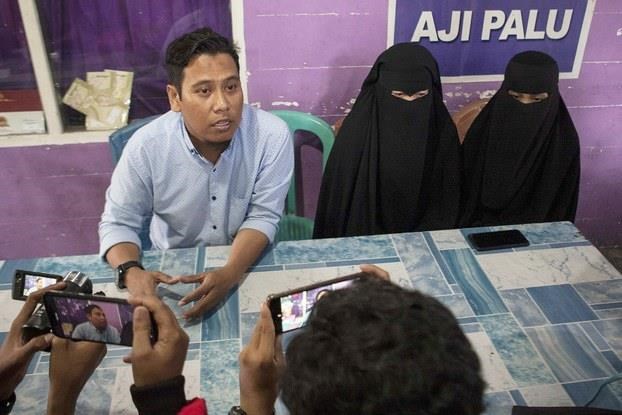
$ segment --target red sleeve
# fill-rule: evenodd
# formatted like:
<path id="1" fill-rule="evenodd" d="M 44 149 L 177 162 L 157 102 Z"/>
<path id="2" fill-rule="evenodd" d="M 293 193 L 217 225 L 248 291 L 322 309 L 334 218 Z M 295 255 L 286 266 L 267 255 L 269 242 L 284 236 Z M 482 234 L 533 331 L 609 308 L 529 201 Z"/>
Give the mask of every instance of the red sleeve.
<path id="1" fill-rule="evenodd" d="M 183 407 L 181 409 L 178 413 L 178 415 L 208 415 L 207 407 L 204 399 L 200 398 L 195 398 L 190 401 Z"/>

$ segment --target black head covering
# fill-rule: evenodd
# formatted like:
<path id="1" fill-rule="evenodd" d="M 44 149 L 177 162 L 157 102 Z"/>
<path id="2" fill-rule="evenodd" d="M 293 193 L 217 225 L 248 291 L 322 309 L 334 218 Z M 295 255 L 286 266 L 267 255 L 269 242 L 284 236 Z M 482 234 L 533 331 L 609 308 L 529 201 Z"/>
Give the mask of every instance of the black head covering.
<path id="1" fill-rule="evenodd" d="M 456 129 L 443 102 L 438 65 L 430 53 L 422 46 L 412 43 L 395 44 L 379 56 L 366 79 L 351 112 L 344 121 L 331 152 L 323 177 L 315 222 L 314 237 L 333 237 L 401 232 L 454 227 L 457 221 L 460 183 L 459 143 Z M 428 96 L 409 102 L 391 95 L 392 90 L 402 91 L 409 95 L 428 89 Z"/>
<path id="2" fill-rule="evenodd" d="M 496 225 L 564 220 L 574 220 L 577 205 L 580 165 L 578 136 L 558 89 L 558 66 L 551 56 L 541 52 L 527 51 L 515 55 L 508 64 L 501 87 L 474 121 L 463 142 L 464 160 L 464 210 L 460 220 L 460 226 Z M 519 93 L 537 94 L 547 92 L 549 97 L 539 102 L 524 105 L 508 94 L 509 89 Z"/>

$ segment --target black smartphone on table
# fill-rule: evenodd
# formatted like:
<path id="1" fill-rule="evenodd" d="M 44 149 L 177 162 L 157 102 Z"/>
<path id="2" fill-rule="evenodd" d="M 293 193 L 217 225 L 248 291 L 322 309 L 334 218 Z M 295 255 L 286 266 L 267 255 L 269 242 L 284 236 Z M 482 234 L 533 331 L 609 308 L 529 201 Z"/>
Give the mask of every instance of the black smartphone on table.
<path id="1" fill-rule="evenodd" d="M 132 346 L 133 334 L 133 316 L 134 306 L 128 303 L 125 299 L 77 293 L 70 293 L 59 291 L 49 291 L 44 294 L 43 300 L 53 334 L 59 337 L 75 340 L 84 340 L 117 345 Z M 152 317 L 152 331 L 150 336 L 152 344 L 157 341 L 157 328 Z"/>
<path id="2" fill-rule="evenodd" d="M 305 323 L 315 303 L 324 295 L 328 292 L 344 288 L 352 284 L 356 280 L 370 275 L 363 272 L 352 274 L 316 283 L 279 293 L 269 295 L 267 301 L 277 335 L 278 334 L 291 331 L 302 327 Z"/>
<path id="3" fill-rule="evenodd" d="M 15 271 L 14 276 L 12 290 L 12 298 L 16 300 L 26 300 L 29 294 L 40 289 L 50 286 L 62 280 L 63 276 L 59 275 L 18 269 Z"/>
<path id="4" fill-rule="evenodd" d="M 486 251 L 500 249 L 529 246 L 529 242 L 522 233 L 522 232 L 516 229 L 509 229 L 511 230 L 506 230 L 474 233 L 468 234 L 467 237 L 471 245 L 478 251 Z"/>

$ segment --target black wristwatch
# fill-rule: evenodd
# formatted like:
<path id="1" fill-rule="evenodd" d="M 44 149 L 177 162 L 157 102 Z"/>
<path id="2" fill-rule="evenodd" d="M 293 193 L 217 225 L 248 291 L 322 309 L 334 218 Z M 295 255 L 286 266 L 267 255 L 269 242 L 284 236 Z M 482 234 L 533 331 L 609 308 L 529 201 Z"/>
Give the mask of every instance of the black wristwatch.
<path id="1" fill-rule="evenodd" d="M 138 267 L 144 270 L 144 268 L 139 261 L 132 260 L 121 264 L 117 267 L 116 278 L 116 284 L 119 289 L 123 289 L 126 288 L 125 280 L 126 274 L 129 269 L 133 267 Z"/>

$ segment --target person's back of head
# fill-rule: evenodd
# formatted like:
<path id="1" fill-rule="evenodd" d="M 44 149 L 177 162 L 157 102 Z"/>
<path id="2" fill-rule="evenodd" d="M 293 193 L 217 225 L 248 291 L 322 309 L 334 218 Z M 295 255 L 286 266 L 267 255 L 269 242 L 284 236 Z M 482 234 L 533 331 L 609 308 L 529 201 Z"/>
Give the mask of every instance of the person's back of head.
<path id="1" fill-rule="evenodd" d="M 370 278 L 356 282 L 349 288 L 328 293 L 315 306 L 306 326 L 289 344 L 286 356 L 287 366 L 281 381 L 281 397 L 292 415 L 331 414 L 477 414 L 483 411 L 482 395 L 484 387 L 478 358 L 450 311 L 435 299 L 414 291 L 408 291 L 382 279 Z"/>
<path id="2" fill-rule="evenodd" d="M 168 83 L 176 87 L 180 93 L 183 79 L 183 70 L 191 63 L 193 59 L 201 55 L 205 54 L 213 56 L 220 53 L 229 54 L 234 61 L 239 72 L 239 58 L 237 49 L 231 40 L 219 34 L 208 27 L 204 27 L 185 34 L 172 41 L 168 46 L 166 52 L 166 59 L 165 63 L 168 77 Z"/>

